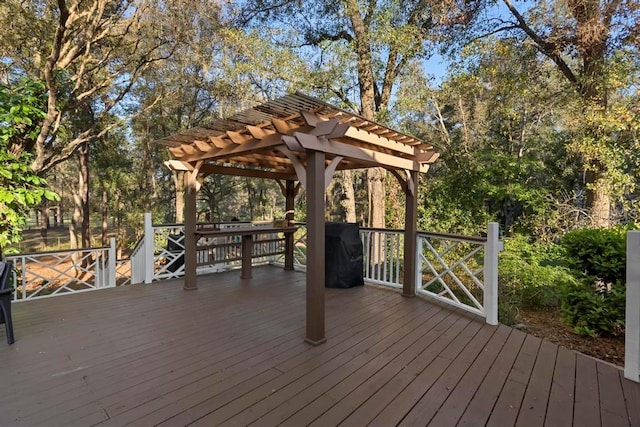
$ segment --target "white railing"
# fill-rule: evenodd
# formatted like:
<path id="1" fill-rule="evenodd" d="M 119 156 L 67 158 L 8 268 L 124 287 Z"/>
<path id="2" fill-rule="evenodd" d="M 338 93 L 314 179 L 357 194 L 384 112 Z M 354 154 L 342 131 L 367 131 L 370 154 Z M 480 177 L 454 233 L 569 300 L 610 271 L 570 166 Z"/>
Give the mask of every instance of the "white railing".
<path id="1" fill-rule="evenodd" d="M 489 223 L 487 237 L 473 237 L 448 234 L 418 232 L 416 292 L 485 317 L 488 324 L 498 324 L 497 307 L 497 259 L 502 243 L 498 237 L 498 223 Z"/>
<path id="2" fill-rule="evenodd" d="M 361 228 L 360 233 L 363 244 L 363 267 L 364 279 L 369 282 L 398 288 L 402 288 L 403 270 L 404 234 L 404 230 L 391 230 L 383 229 Z"/>
<path id="3" fill-rule="evenodd" d="M 5 260 L 13 264 L 14 274 L 13 273 L 14 301 L 21 301 L 63 295 L 116 286 L 116 260 L 115 239 L 111 238 L 109 247 L 46 252 L 6 256 Z"/>
<path id="4" fill-rule="evenodd" d="M 626 302 L 625 325 L 625 351 L 624 374 L 625 378 L 636 382 L 640 382 L 640 231 L 627 231 L 626 254 Z"/>

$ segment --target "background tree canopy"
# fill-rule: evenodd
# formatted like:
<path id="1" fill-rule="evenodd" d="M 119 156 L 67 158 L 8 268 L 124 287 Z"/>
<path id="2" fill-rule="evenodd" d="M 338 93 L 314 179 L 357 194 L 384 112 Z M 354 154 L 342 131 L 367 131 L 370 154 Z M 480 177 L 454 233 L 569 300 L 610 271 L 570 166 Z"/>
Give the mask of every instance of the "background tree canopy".
<path id="1" fill-rule="evenodd" d="M 632 0 L 539 2 L 422 0 L 333 0 L 329 2 L 252 0 L 238 2 L 163 0 L 8 0 L 0 4 L 0 77 L 6 88 L 23 88 L 22 96 L 4 101 L 3 156 L 30 167 L 21 171 L 32 176 L 28 189 L 45 188 L 62 196 L 59 204 L 43 193 L 24 209 L 38 205 L 44 238 L 51 212 L 69 228 L 73 246 L 87 246 L 115 230 L 121 243 L 134 241 L 144 211 L 150 211 L 161 221 L 181 221 L 182 178 L 162 166 L 169 153 L 151 143 L 156 139 L 297 89 L 387 125 L 400 128 L 437 147 L 442 156 L 421 184 L 420 227 L 438 231 L 478 233 L 489 219 L 499 221 L 506 234 L 523 233 L 545 242 L 556 240 L 568 230 L 587 225 L 604 226 L 634 221 L 637 215 L 639 105 L 638 4 Z M 402 226 L 403 202 L 394 180 L 378 170 L 342 174 L 329 186 L 327 216 L 377 226 Z M 282 216 L 282 197 L 273 182 L 209 176 L 198 206 L 202 219 L 267 219 Z M 440 53 L 448 65 L 446 74 L 436 80 L 431 73 L 429 58 Z M 15 170 L 2 190 L 15 194 Z M 367 203 L 384 198 L 385 204 Z"/>

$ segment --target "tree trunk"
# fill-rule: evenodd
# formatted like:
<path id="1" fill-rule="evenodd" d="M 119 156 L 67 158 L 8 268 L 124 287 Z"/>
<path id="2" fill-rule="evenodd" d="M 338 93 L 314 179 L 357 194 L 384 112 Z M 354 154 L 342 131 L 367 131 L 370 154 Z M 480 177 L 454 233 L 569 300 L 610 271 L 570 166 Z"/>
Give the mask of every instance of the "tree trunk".
<path id="1" fill-rule="evenodd" d="M 591 216 L 591 225 L 595 227 L 609 227 L 611 224 L 611 206 L 610 195 L 608 189 L 608 180 L 603 172 L 589 172 L 586 174 L 587 194 L 587 207 Z"/>
<path id="2" fill-rule="evenodd" d="M 108 196 L 106 190 L 103 185 L 102 189 L 101 206 L 101 242 L 102 246 L 106 246 L 108 241 L 107 237 L 108 225 Z"/>
<path id="3" fill-rule="evenodd" d="M 355 223 L 356 221 L 355 195 L 354 191 L 353 176 L 353 170 L 346 170 L 342 171 L 342 184 L 344 193 L 344 197 L 342 200 L 342 206 L 345 212 L 345 221 L 348 222 Z"/>
<path id="4" fill-rule="evenodd" d="M 82 220 L 81 227 L 82 247 L 87 248 L 91 247 L 90 224 L 89 197 L 89 147 L 88 143 L 83 143 L 79 150 L 79 168 L 80 172 L 79 179 L 79 191 L 80 209 Z"/>
<path id="5" fill-rule="evenodd" d="M 82 204 L 79 190 L 82 178 L 82 175 L 79 171 L 78 180 L 78 186 L 72 194 L 73 202 L 73 213 L 69 227 L 70 249 L 77 249 L 80 247 L 80 243 L 78 239 L 78 227 L 82 220 Z M 80 270 L 77 265 L 78 259 L 79 258 L 78 253 L 73 253 L 71 256 L 77 276 L 80 274 Z"/>
<path id="6" fill-rule="evenodd" d="M 175 171 L 173 175 L 174 182 L 175 188 L 175 222 L 179 224 L 184 223 L 184 198 L 185 194 L 184 183 L 184 171 Z"/>
<path id="7" fill-rule="evenodd" d="M 46 199 L 41 202 L 40 207 L 40 213 L 41 211 L 40 220 L 40 244 L 42 249 L 45 250 L 48 244 L 48 231 L 49 225 L 48 204 Z"/>
<path id="8" fill-rule="evenodd" d="M 369 226 L 375 228 L 385 228 L 385 181 L 386 171 L 382 168 L 371 168 L 367 170 L 368 188 L 370 201 L 369 206 Z"/>

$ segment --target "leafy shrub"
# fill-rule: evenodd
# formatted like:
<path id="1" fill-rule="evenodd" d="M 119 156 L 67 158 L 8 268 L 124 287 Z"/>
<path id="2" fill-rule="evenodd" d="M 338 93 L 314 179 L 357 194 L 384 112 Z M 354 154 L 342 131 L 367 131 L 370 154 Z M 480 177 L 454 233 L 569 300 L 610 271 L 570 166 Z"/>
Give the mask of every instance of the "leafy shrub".
<path id="1" fill-rule="evenodd" d="M 632 227 L 619 226 L 608 229 L 595 229 L 587 228 L 570 231 L 562 238 L 561 243 L 566 255 L 565 260 L 568 267 L 573 271 L 573 275 L 578 279 L 577 283 L 564 285 L 561 295 L 561 306 L 564 319 L 578 334 L 591 336 L 606 335 L 616 336 L 623 333 L 625 317 L 625 285 L 626 251 L 626 231 Z"/>
<path id="2" fill-rule="evenodd" d="M 586 228 L 574 230 L 566 233 L 560 242 L 566 253 L 566 259 L 571 269 L 576 270 L 577 274 L 582 274 L 586 277 L 595 277 L 609 283 L 613 283 L 619 280 L 624 280 L 626 263 L 626 232 L 629 228 L 620 226 L 607 229 L 598 229 Z"/>
<path id="3" fill-rule="evenodd" d="M 505 240 L 505 250 L 500 254 L 499 267 L 499 282 L 500 296 L 499 316 L 502 322 L 508 324 L 513 323 L 520 309 L 550 309 L 559 307 L 559 288 L 566 286 L 573 285 L 576 281 L 567 268 L 560 265 L 559 257 L 561 253 L 557 245 L 549 243 L 530 243 L 525 236 L 516 236 Z"/>
<path id="4" fill-rule="evenodd" d="M 618 336 L 624 334 L 625 308 L 625 285 L 621 282 L 610 284 L 600 281 L 590 284 L 585 280 L 571 284 L 567 284 L 562 290 L 562 313 L 565 321 L 573 327 L 575 332 L 581 335 L 592 336 L 607 335 Z"/>

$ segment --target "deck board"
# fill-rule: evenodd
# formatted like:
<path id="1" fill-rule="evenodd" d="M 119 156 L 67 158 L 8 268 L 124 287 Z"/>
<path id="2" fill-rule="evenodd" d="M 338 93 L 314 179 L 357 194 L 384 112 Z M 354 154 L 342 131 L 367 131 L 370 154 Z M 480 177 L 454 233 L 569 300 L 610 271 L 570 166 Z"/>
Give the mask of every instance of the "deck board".
<path id="1" fill-rule="evenodd" d="M 123 287 L 13 304 L 16 344 L 0 347 L 0 381 L 10 393 L 0 395 L 0 426 L 243 425 L 346 425 L 502 425 L 640 425 L 640 385 L 626 381 L 619 369 L 504 326 L 490 327 L 474 316 L 418 298 L 402 298 L 397 291 L 371 286 L 349 289 L 326 289 L 326 320 L 327 342 L 315 348 L 304 343 L 305 275 L 272 267 L 255 268 L 253 280 L 241 280 L 237 271 L 198 277 L 198 291 L 183 292 L 181 280 Z"/>

